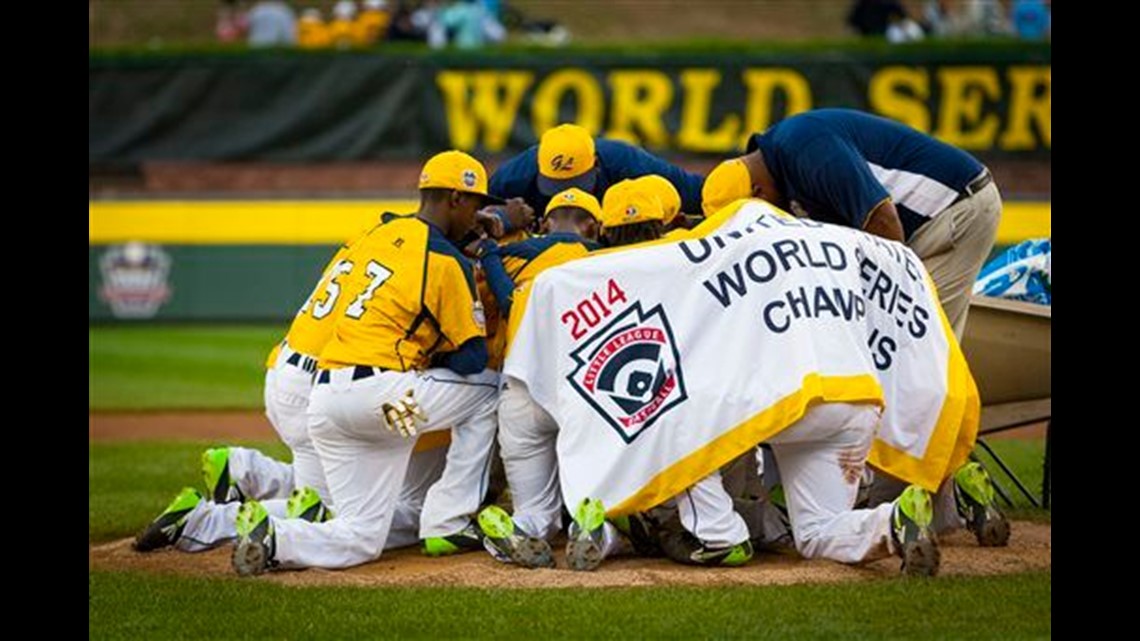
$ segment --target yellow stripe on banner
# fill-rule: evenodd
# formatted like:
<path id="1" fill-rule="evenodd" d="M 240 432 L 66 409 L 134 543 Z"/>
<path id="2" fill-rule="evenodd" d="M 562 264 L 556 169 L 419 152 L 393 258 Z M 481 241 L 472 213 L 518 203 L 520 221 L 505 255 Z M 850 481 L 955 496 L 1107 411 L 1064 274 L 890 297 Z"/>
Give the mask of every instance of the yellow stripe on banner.
<path id="1" fill-rule="evenodd" d="M 800 419 L 813 404 L 820 402 L 873 403 L 881 406 L 883 402 L 882 389 L 875 376 L 869 374 L 850 376 L 822 376 L 816 373 L 805 375 L 801 388 L 729 430 L 658 474 L 643 487 L 617 505 L 607 511 L 607 516 L 612 517 L 646 510 L 676 495 L 754 446 L 780 432 Z"/>
<path id="2" fill-rule="evenodd" d="M 273 244 L 294 245 L 343 243 L 361 230 L 376 224 L 382 212 L 407 213 L 417 211 L 418 200 L 377 200 L 373 201 L 175 201 L 89 202 L 89 244 L 106 244 L 136 241 L 172 244 Z"/>
<path id="3" fill-rule="evenodd" d="M 980 399 L 977 388 L 963 353 L 943 310 L 938 306 L 940 325 L 949 345 L 946 395 L 932 434 L 921 458 L 894 447 L 879 438 L 875 439 L 867 459 L 868 463 L 908 483 L 917 484 L 932 492 L 936 492 L 943 481 L 964 464 L 974 447 L 980 423 Z M 928 274 L 926 281 L 932 292 L 937 292 Z"/>
<path id="4" fill-rule="evenodd" d="M 1004 202 L 1002 214 L 995 242 L 998 245 L 1013 245 L 1032 238 L 1051 238 L 1051 202 Z"/>
<path id="5" fill-rule="evenodd" d="M 337 201 L 89 201 L 89 244 L 107 244 L 137 241 L 170 244 L 245 244 L 324 245 L 344 242 L 362 229 L 372 226 L 382 212 L 408 213 L 417 210 L 417 200 Z M 999 245 L 1011 245 L 1027 239 L 1051 236 L 1051 205 L 1047 202 L 1006 202 L 995 242 Z M 715 225 L 702 227 L 702 234 L 715 230 Z M 722 221 L 730 216 L 716 215 Z M 745 201 L 738 201 L 733 212 Z"/>

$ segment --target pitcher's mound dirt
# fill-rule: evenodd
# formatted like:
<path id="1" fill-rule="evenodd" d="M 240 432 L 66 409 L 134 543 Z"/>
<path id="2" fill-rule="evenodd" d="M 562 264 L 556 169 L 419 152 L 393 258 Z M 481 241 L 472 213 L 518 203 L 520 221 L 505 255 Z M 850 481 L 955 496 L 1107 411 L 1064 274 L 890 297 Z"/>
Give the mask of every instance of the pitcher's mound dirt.
<path id="1" fill-rule="evenodd" d="M 794 556 L 762 554 L 743 568 L 710 569 L 681 566 L 662 559 L 622 558 L 609 559 L 596 572 L 575 572 L 568 570 L 561 552 L 556 555 L 560 568 L 551 570 L 528 570 L 498 563 L 482 552 L 441 559 L 424 558 L 415 547 L 385 553 L 381 560 L 344 571 L 309 570 L 273 572 L 251 580 L 271 581 L 286 585 L 413 586 L 455 586 L 489 588 L 617 587 L 667 585 L 719 586 L 724 585 L 766 585 L 855 581 L 898 576 L 899 560 L 890 558 L 856 567 L 825 561 L 806 561 Z M 941 575 L 986 575 L 1050 569 L 1051 565 L 1051 527 L 1045 524 L 1014 521 L 1010 546 L 1003 548 L 979 548 L 969 533 L 959 532 L 942 538 Z M 136 570 L 204 577 L 236 577 L 230 565 L 231 545 L 203 553 L 189 554 L 169 549 L 145 554 L 132 551 L 130 538 L 89 547 L 89 569 L 112 570 Z"/>

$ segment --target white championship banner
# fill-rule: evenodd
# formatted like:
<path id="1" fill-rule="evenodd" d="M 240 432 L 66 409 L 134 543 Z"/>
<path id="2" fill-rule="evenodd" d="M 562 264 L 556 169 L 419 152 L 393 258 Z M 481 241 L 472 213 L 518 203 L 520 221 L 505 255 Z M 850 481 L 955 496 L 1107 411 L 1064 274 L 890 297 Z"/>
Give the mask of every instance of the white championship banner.
<path id="1" fill-rule="evenodd" d="M 919 259 L 905 246 L 850 229 L 794 218 L 760 200 L 737 201 L 679 239 L 599 253 L 543 272 L 528 291 L 517 292 L 511 345 L 504 372 L 525 382 L 534 398 L 560 425 L 557 447 L 565 504 L 574 506 L 584 497 L 601 497 L 611 516 L 647 509 L 664 501 L 799 419 L 811 404 L 827 401 L 883 404 L 885 415 L 868 461 L 890 473 L 933 490 L 967 456 L 976 436 L 979 406 L 975 385 Z"/>

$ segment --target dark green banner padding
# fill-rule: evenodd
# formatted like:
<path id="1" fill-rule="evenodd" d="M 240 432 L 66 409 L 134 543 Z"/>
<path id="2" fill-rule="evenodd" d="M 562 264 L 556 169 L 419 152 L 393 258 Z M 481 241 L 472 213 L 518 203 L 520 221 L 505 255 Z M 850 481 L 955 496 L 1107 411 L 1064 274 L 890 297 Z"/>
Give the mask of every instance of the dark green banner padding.
<path id="1" fill-rule="evenodd" d="M 513 153 L 535 143 L 536 133 L 561 122 L 577 122 L 598 134 L 627 140 L 659 152 L 722 156 L 737 150 L 747 134 L 761 130 L 790 114 L 818 107 L 854 107 L 899 120 L 983 157 L 1051 158 L 1051 48 L 1027 45 L 1023 47 L 893 48 L 832 52 L 767 53 L 695 51 L 647 54 L 621 53 L 472 54 L 431 56 L 404 54 L 197 56 L 95 56 L 89 61 L 89 160 L 92 167 L 130 166 L 155 160 L 312 162 L 401 158 L 418 160 L 447 147 L 496 156 Z"/>

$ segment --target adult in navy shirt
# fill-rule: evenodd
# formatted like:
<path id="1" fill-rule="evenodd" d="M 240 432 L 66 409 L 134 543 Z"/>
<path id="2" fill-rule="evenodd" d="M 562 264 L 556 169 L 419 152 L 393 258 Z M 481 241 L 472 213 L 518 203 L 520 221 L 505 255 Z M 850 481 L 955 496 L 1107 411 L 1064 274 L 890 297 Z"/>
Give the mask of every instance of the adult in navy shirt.
<path id="1" fill-rule="evenodd" d="M 857 111 L 844 109 L 821 109 L 794 115 L 749 138 L 746 155 L 720 164 L 707 178 L 703 196 L 706 214 L 741 197 L 760 197 L 799 216 L 860 229 L 888 239 L 904 242 L 918 255 L 934 281 L 944 310 L 959 340 L 964 330 L 973 283 L 993 245 L 1001 210 L 1001 198 L 988 170 L 970 154 L 897 122 Z"/>
<path id="2" fill-rule="evenodd" d="M 658 174 L 670 181 L 681 195 L 683 212 L 695 214 L 701 213 L 701 194 L 704 178 L 675 166 L 633 145 L 619 141 L 592 137 L 584 127 L 565 123 L 544 133 L 539 144 L 531 147 L 501 165 L 490 178 L 489 192 L 504 198 L 521 197 L 536 211 L 544 211 L 552 196 L 571 187 L 575 187 L 593 195 L 601 202 L 608 187 L 625 179 L 637 178 L 649 174 Z"/>

